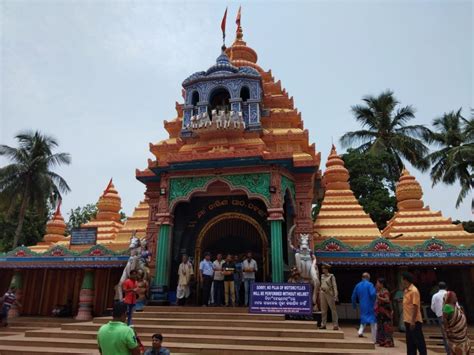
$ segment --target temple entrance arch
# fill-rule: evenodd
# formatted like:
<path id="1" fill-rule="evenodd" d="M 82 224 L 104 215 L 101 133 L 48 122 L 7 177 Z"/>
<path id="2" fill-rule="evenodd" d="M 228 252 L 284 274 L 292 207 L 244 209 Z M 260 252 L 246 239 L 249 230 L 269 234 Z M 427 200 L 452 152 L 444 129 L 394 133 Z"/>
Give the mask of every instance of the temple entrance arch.
<path id="1" fill-rule="evenodd" d="M 242 259 L 247 251 L 252 251 L 254 258 L 259 266 L 259 271 L 256 278 L 265 282 L 268 277 L 268 240 L 265 231 L 255 219 L 245 214 L 236 212 L 227 212 L 219 215 L 211 219 L 202 229 L 198 235 L 196 242 L 195 257 L 196 261 L 202 260 L 204 252 L 211 252 L 214 257 L 218 253 L 226 254 L 239 255 Z M 195 264 L 195 273 L 198 273 L 199 263 Z"/>

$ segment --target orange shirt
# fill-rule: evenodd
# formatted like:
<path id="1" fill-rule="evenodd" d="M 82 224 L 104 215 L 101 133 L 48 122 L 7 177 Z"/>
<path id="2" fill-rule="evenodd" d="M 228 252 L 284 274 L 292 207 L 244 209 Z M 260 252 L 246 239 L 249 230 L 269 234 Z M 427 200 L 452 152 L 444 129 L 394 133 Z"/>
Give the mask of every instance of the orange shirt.
<path id="1" fill-rule="evenodd" d="M 411 323 L 413 319 L 413 314 L 415 306 L 417 306 L 417 312 L 415 322 L 422 322 L 421 307 L 420 294 L 418 290 L 412 283 L 409 287 L 404 290 L 403 303 L 403 316 L 404 322 Z"/>
<path id="2" fill-rule="evenodd" d="M 126 304 L 135 304 L 136 302 L 136 293 L 133 291 L 126 291 L 127 289 L 130 290 L 137 288 L 137 281 L 130 279 L 128 279 L 122 284 L 125 295 L 123 302 Z"/>

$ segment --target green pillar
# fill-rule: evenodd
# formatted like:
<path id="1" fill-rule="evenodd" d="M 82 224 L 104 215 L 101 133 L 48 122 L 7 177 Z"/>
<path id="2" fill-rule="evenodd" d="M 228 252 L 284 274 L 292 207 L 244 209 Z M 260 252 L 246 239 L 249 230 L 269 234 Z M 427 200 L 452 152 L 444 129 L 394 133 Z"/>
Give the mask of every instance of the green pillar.
<path id="1" fill-rule="evenodd" d="M 17 301 L 21 304 L 23 301 L 23 281 L 22 274 L 20 270 L 15 270 L 13 277 L 10 284 L 10 287 L 14 286 L 16 289 L 16 297 Z M 8 313 L 9 317 L 13 318 L 14 317 L 18 317 L 20 314 L 18 306 L 15 303 L 10 309 Z"/>
<path id="2" fill-rule="evenodd" d="M 276 283 L 283 282 L 283 257 L 282 234 L 282 220 L 271 220 L 271 251 L 272 259 L 271 257 L 272 265 L 272 281 Z"/>
<path id="3" fill-rule="evenodd" d="M 156 286 L 167 286 L 168 282 L 168 273 L 169 257 L 169 253 L 170 225 L 166 224 L 162 224 L 160 227 L 156 253 L 155 273 L 154 284 Z"/>
<path id="4" fill-rule="evenodd" d="M 85 271 L 83 280 L 79 296 L 79 302 L 78 313 L 75 319 L 84 321 L 92 319 L 92 311 L 94 299 L 94 278 L 95 274 L 94 270 L 90 269 L 86 269 Z"/>

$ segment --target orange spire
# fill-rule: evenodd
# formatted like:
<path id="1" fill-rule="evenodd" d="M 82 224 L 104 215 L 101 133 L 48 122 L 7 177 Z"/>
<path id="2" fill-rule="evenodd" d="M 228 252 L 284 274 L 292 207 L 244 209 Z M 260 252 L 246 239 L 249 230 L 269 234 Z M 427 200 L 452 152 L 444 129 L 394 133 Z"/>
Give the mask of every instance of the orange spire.
<path id="1" fill-rule="evenodd" d="M 107 220 L 120 221 L 120 216 L 119 212 L 121 208 L 121 199 L 111 179 L 99 200 L 97 204 L 98 210 L 96 220 Z"/>
<path id="2" fill-rule="evenodd" d="M 65 239 L 66 224 L 60 210 L 61 202 L 62 200 L 60 199 L 56 210 L 51 219 L 47 222 L 46 227 L 46 234 L 44 237 L 44 242 L 54 243 Z"/>
<path id="3" fill-rule="evenodd" d="M 407 169 L 404 168 L 401 175 L 399 181 L 396 186 L 396 192 L 397 204 L 398 210 L 409 209 L 418 209 L 423 208 L 423 201 L 421 200 L 423 193 L 420 185 L 415 177 L 411 176 Z"/>
<path id="4" fill-rule="evenodd" d="M 231 47 L 226 50 L 226 54 L 232 57 L 233 64 L 239 66 L 252 66 L 254 68 L 258 58 L 256 52 L 252 48 L 248 47 L 246 43 L 243 39 L 243 31 L 241 25 L 241 8 L 239 8 L 238 14 L 236 20 L 237 27 L 236 34 L 236 38 L 234 42 Z"/>
<path id="5" fill-rule="evenodd" d="M 345 167 L 343 161 L 337 153 L 336 148 L 333 144 L 326 165 L 326 170 L 324 174 L 324 181 L 326 185 L 326 189 L 331 190 L 346 190 L 350 189 L 348 181 L 349 179 L 349 172 Z"/>

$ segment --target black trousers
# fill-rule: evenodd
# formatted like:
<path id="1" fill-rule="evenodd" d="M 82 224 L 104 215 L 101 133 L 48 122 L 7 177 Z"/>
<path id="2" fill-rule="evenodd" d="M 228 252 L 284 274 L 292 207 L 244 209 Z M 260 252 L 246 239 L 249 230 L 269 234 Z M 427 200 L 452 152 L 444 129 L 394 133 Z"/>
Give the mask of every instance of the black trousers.
<path id="1" fill-rule="evenodd" d="M 415 329 L 410 329 L 410 324 L 405 322 L 406 332 L 407 355 L 417 355 L 417 350 L 420 355 L 427 355 L 427 351 L 424 337 L 422 329 L 422 322 L 415 322 Z"/>
<path id="2" fill-rule="evenodd" d="M 213 279 L 213 278 L 214 277 L 205 275 L 203 276 L 202 293 L 202 304 L 207 306 L 209 302 L 210 293 Z"/>
<path id="3" fill-rule="evenodd" d="M 222 280 L 214 280 L 214 304 L 218 306 L 223 306 L 224 304 L 224 281 Z"/>

